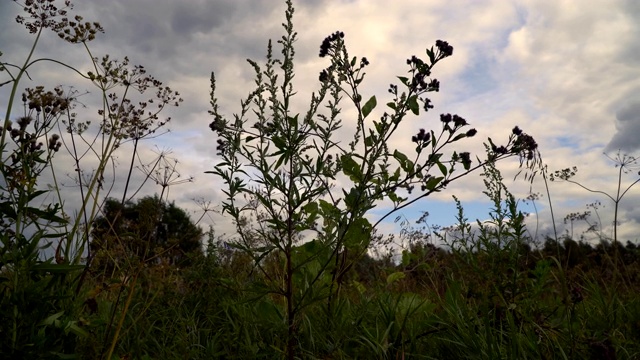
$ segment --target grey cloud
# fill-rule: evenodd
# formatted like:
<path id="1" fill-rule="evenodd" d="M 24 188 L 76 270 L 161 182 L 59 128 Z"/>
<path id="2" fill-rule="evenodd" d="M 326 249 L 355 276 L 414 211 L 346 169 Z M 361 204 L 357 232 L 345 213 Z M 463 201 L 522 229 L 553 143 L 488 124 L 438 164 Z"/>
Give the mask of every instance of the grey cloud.
<path id="1" fill-rule="evenodd" d="M 630 100 L 621 108 L 617 111 L 616 116 L 617 120 L 616 124 L 617 132 L 606 147 L 605 151 L 608 152 L 619 150 L 625 152 L 632 152 L 640 149 L 640 100 Z"/>
<path id="2" fill-rule="evenodd" d="M 225 20 L 231 18 L 235 14 L 237 3 L 232 1 L 218 1 L 216 2 L 198 2 L 196 3 L 182 2 L 175 8 L 171 21 L 172 30 L 178 34 L 190 36 L 194 33 L 207 33 L 213 29 L 222 26 L 225 22 Z"/>

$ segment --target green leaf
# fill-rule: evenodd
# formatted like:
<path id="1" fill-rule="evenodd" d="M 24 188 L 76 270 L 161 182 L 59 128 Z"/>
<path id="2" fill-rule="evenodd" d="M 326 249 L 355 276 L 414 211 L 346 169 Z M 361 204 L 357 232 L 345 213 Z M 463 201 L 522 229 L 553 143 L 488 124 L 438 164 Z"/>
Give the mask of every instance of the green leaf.
<path id="1" fill-rule="evenodd" d="M 361 295 L 365 293 L 366 292 L 366 288 L 363 284 L 359 282 L 354 280 L 352 283 L 352 284 L 357 290 Z"/>
<path id="2" fill-rule="evenodd" d="M 434 51 L 432 46 L 431 49 L 426 49 L 426 52 L 430 60 L 431 64 L 433 64 L 435 60 Z"/>
<path id="3" fill-rule="evenodd" d="M 377 105 L 377 101 L 375 96 L 373 96 L 366 102 L 367 103 L 363 106 L 362 111 L 363 118 L 366 118 L 376 106 Z"/>
<path id="4" fill-rule="evenodd" d="M 398 78 L 405 86 L 409 86 L 409 79 L 406 77 L 398 76 Z"/>
<path id="5" fill-rule="evenodd" d="M 67 326 L 65 330 L 66 333 L 71 332 L 77 336 L 82 338 L 86 338 L 90 335 L 84 330 L 78 326 L 76 321 L 71 321 Z"/>
<path id="6" fill-rule="evenodd" d="M 340 160 L 344 174 L 348 176 L 353 182 L 360 182 L 362 179 L 362 173 L 360 167 L 356 161 L 350 156 L 350 155 L 346 154 L 341 156 Z"/>
<path id="7" fill-rule="evenodd" d="M 411 260 L 411 253 L 407 250 L 403 250 L 402 255 L 402 265 L 406 267 L 407 266 L 408 266 Z"/>
<path id="8" fill-rule="evenodd" d="M 415 114 L 413 115 L 419 115 L 419 107 L 418 100 L 417 102 L 418 96 L 416 95 L 412 95 L 407 101 L 407 105 L 410 110 Z"/>
<path id="9" fill-rule="evenodd" d="M 368 135 L 370 136 L 365 137 L 364 142 L 365 146 L 370 147 L 374 144 L 373 135 Z"/>
<path id="10" fill-rule="evenodd" d="M 64 314 L 64 311 L 63 311 L 50 315 L 50 316 L 43 320 L 41 324 L 47 326 L 49 326 L 55 324 L 58 319 Z"/>
<path id="11" fill-rule="evenodd" d="M 395 150 L 393 156 L 399 163 L 401 167 L 405 172 L 412 173 L 414 170 L 414 163 L 410 160 L 409 160 L 407 156 L 401 152 L 397 150 Z"/>
<path id="12" fill-rule="evenodd" d="M 71 265 L 63 264 L 45 263 L 41 263 L 33 266 L 32 270 L 36 271 L 54 273 L 65 273 L 82 270 L 85 268 L 85 265 Z"/>
<path id="13" fill-rule="evenodd" d="M 389 285 L 396 281 L 397 281 L 404 278 L 406 276 L 404 272 L 394 272 L 387 277 L 387 285 Z"/>
<path id="14" fill-rule="evenodd" d="M 386 104 L 388 107 L 394 110 L 398 109 L 397 108 L 395 103 L 394 102 L 390 102 Z"/>
<path id="15" fill-rule="evenodd" d="M 436 163 L 440 170 L 443 175 L 444 176 L 446 177 L 448 173 L 447 169 L 445 165 L 438 161 L 437 163 Z"/>
<path id="16" fill-rule="evenodd" d="M 355 249 L 359 251 L 369 246 L 371 238 L 371 223 L 365 218 L 361 217 L 354 220 L 349 227 L 346 232 L 344 238 L 344 243 L 345 247 L 351 249 Z"/>
<path id="17" fill-rule="evenodd" d="M 334 205 L 325 200 L 321 199 L 318 200 L 320 207 L 321 211 L 322 209 L 322 214 L 325 218 L 334 216 L 340 213 L 340 210 Z"/>
<path id="18" fill-rule="evenodd" d="M 48 209 L 45 211 L 32 207 L 27 207 L 26 212 L 32 215 L 34 215 L 40 218 L 41 219 L 46 220 L 52 222 L 62 223 L 66 223 L 66 220 L 56 215 L 57 210 L 55 208 L 53 209 Z"/>
<path id="19" fill-rule="evenodd" d="M 463 133 L 459 134 L 452 139 L 451 142 L 454 142 L 466 137 L 467 137 L 466 133 Z"/>
<path id="20" fill-rule="evenodd" d="M 8 219 L 14 220 L 17 218 L 17 214 L 14 208 L 14 203 L 10 201 L 6 201 L 1 203 L 0 204 L 0 214 L 2 214 L 4 218 L 5 217 L 10 218 Z"/>
<path id="21" fill-rule="evenodd" d="M 427 190 L 432 191 L 434 191 L 438 185 L 444 178 L 445 177 L 431 177 L 427 182 L 425 185 Z"/>
<path id="22" fill-rule="evenodd" d="M 345 206 L 346 206 L 347 210 L 351 210 L 355 209 L 358 202 L 363 199 L 360 192 L 357 188 L 353 187 L 348 193 L 344 190 L 343 190 Z"/>

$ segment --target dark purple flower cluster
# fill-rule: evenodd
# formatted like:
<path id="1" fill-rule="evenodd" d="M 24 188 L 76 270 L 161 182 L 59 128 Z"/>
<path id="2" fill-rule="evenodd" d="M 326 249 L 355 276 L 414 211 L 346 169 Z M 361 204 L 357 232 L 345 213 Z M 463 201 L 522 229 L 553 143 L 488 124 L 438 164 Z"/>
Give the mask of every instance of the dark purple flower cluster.
<path id="1" fill-rule="evenodd" d="M 452 46 L 448 44 L 448 42 L 440 40 L 436 40 L 436 46 L 440 52 L 443 58 L 444 57 L 451 56 L 453 52 L 453 48 Z"/>
<path id="2" fill-rule="evenodd" d="M 411 58 L 406 60 L 407 64 L 410 65 L 415 65 L 417 69 L 424 65 L 424 61 L 414 55 Z"/>
<path id="3" fill-rule="evenodd" d="M 445 114 L 441 114 L 440 118 L 443 123 L 448 125 L 449 123 L 453 122 L 455 128 L 457 128 L 468 125 L 467 121 L 463 118 L 457 115 Z"/>
<path id="4" fill-rule="evenodd" d="M 48 140 L 48 148 L 51 150 L 56 152 L 59 151 L 59 150 L 62 145 L 61 141 L 59 141 L 60 137 L 59 135 L 55 134 L 53 134 Z"/>
<path id="5" fill-rule="evenodd" d="M 538 146 L 537 142 L 533 138 L 533 137 L 520 131 L 520 133 L 515 140 L 513 145 L 512 152 L 519 154 L 523 157 L 527 157 L 527 160 L 532 160 L 534 157 Z M 514 130 L 514 135 L 517 128 L 517 126 Z"/>
<path id="6" fill-rule="evenodd" d="M 210 129 L 215 132 L 218 133 L 222 133 L 220 132 L 224 131 L 225 126 L 225 122 L 224 121 L 221 117 L 217 116 L 214 121 L 209 124 Z"/>
<path id="7" fill-rule="evenodd" d="M 334 42 L 340 38 L 344 38 L 344 33 L 341 31 L 336 31 L 336 32 L 325 38 L 321 44 L 319 56 L 324 57 L 328 54 L 332 44 Z"/>
<path id="8" fill-rule="evenodd" d="M 431 91 L 439 92 L 440 84 L 439 80 L 435 79 L 433 79 L 429 82 L 428 86 L 428 90 Z"/>
<path id="9" fill-rule="evenodd" d="M 424 105 L 423 104 L 423 108 L 425 112 L 429 110 L 434 108 L 434 106 L 429 98 L 425 98 L 421 99 Z"/>
<path id="10" fill-rule="evenodd" d="M 419 143 L 425 143 L 429 141 L 430 139 L 430 134 L 428 131 L 427 133 L 425 129 L 420 129 L 417 135 L 412 136 L 412 142 Z"/>
<path id="11" fill-rule="evenodd" d="M 492 144 L 491 148 L 494 153 L 498 155 L 508 154 L 507 153 L 508 151 L 506 147 L 501 145 L 502 146 L 497 146 L 494 144 Z"/>

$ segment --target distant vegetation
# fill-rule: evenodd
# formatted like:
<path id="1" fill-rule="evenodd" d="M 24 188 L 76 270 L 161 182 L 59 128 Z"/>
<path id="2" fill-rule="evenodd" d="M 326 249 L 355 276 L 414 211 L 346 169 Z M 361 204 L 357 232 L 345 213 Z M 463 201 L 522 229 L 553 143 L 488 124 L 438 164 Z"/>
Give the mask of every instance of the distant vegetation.
<path id="1" fill-rule="evenodd" d="M 337 30 L 322 42 L 319 55 L 327 61 L 305 113 L 292 113 L 295 43 L 292 2 L 287 0 L 283 36 L 275 45 L 269 42 L 265 64 L 249 61 L 256 75 L 255 89 L 242 101 L 240 110 L 231 117 L 219 112 L 215 76 L 211 74 L 211 125 L 218 144 L 215 167 L 210 172 L 220 183 L 225 197 L 219 208 L 236 229 L 233 234 L 218 234 L 213 227 L 205 232 L 181 209 L 166 199 L 166 187 L 179 183 L 165 153 L 149 164 L 139 164 L 148 179 L 163 187 L 159 196 L 134 199 L 131 181 L 140 142 L 160 133 L 170 119 L 159 117 L 165 106 L 178 106 L 183 99 L 140 66 L 91 53 L 89 45 L 103 30 L 100 24 L 70 13 L 72 4 L 46 0 L 29 0 L 20 5 L 25 13 L 16 20 L 34 36 L 33 49 L 38 46 L 42 31 L 55 31 L 64 42 L 85 48 L 93 67 L 89 72 L 51 58 L 35 59 L 32 52 L 19 64 L 0 62 L 1 84 L 11 88 L 0 140 L 0 357 L 15 359 L 297 359 L 640 359 L 640 246 L 607 237 L 593 227 L 600 240 L 595 246 L 573 239 L 573 234 L 554 234 L 538 244 L 527 227 L 517 199 L 506 189 L 496 163 L 518 158 L 522 177 L 572 181 L 572 169 L 547 174 L 534 139 L 516 125 L 503 143 L 488 137 L 483 155 L 463 151 L 465 140 L 479 134 L 462 116 L 442 113 L 437 129 L 422 129 L 409 136 L 396 132 L 401 122 L 435 108 L 427 94 L 440 90 L 440 82 L 432 76 L 438 63 L 453 55 L 453 46 L 442 39 L 426 50 L 426 57 L 410 56 L 406 72 L 387 88 L 388 101 L 364 94 L 362 86 L 369 59 L 349 56 L 345 34 Z M 404 224 L 401 233 L 385 237 L 376 231 L 381 221 L 476 170 L 484 174 L 484 193 L 493 204 L 489 222 L 470 223 L 459 200 L 457 225 L 446 228 Z M 103 101 L 93 115 L 75 113 L 78 92 L 64 87 L 19 89 L 30 70 L 44 62 L 86 80 Z M 113 193 L 114 156 L 125 143 L 133 148 L 122 194 Z M 72 160 L 76 190 L 69 200 L 58 179 L 67 171 L 58 160 L 61 151 Z M 343 125 L 342 108 L 354 109 L 356 129 L 346 143 Z M 390 139 L 402 136 L 413 145 L 410 153 L 390 148 Z M 392 207 L 372 224 L 368 212 L 384 203 Z M 612 197 L 616 220 L 619 202 L 635 182 Z M 619 155 L 620 174 L 635 158 Z M 588 214 L 570 214 L 567 221 L 584 220 Z"/>

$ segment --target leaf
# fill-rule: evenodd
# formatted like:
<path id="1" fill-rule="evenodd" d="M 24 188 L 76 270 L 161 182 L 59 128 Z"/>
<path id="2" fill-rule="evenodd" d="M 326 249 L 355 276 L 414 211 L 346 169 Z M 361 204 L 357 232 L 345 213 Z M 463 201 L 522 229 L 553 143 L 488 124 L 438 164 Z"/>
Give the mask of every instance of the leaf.
<path id="1" fill-rule="evenodd" d="M 353 182 L 360 182 L 362 179 L 362 173 L 360 167 L 356 161 L 350 156 L 350 155 L 346 154 L 341 156 L 340 160 L 344 174 L 348 176 Z"/>
<path id="2" fill-rule="evenodd" d="M 414 170 L 414 163 L 410 160 L 409 160 L 407 156 L 401 152 L 397 150 L 395 150 L 393 156 L 399 163 L 401 167 L 404 171 L 408 173 L 412 173 Z"/>
<path id="3" fill-rule="evenodd" d="M 466 137 L 467 137 L 466 133 L 463 133 L 459 134 L 452 139 L 451 142 L 454 142 Z"/>
<path id="4" fill-rule="evenodd" d="M 42 321 L 41 325 L 49 326 L 55 324 L 58 319 L 64 314 L 64 311 L 62 311 L 51 315 Z"/>
<path id="5" fill-rule="evenodd" d="M 366 118 L 376 106 L 377 105 L 377 101 L 375 96 L 373 96 L 366 102 L 367 103 L 363 106 L 362 111 L 363 118 Z"/>
<path id="6" fill-rule="evenodd" d="M 318 203 L 314 201 L 315 202 L 310 202 L 303 206 L 303 210 L 310 216 L 313 216 L 317 214 L 319 210 L 319 208 Z"/>
<path id="7" fill-rule="evenodd" d="M 346 190 L 343 190 L 345 206 L 346 206 L 347 210 L 352 210 L 356 208 L 356 206 L 361 199 L 361 195 L 359 190 L 358 189 L 354 187 L 347 193 Z"/>
<path id="8" fill-rule="evenodd" d="M 363 249 L 368 247 L 371 239 L 371 223 L 365 218 L 361 217 L 354 220 L 350 225 L 345 234 L 344 239 L 344 243 L 345 247 L 351 249 L 355 249 L 359 251 Z"/>
<path id="9" fill-rule="evenodd" d="M 430 191 L 434 191 L 439 183 L 445 178 L 442 177 L 431 177 L 427 182 L 425 185 L 426 189 Z"/>
<path id="10" fill-rule="evenodd" d="M 352 284 L 357 290 L 361 295 L 365 293 L 366 292 L 366 288 L 363 284 L 359 282 L 354 280 L 352 283 Z"/>
<path id="11" fill-rule="evenodd" d="M 37 271 L 53 273 L 65 273 L 82 270 L 85 268 L 85 265 L 69 265 L 63 264 L 45 263 L 41 263 L 33 266 L 32 270 Z"/>
<path id="12" fill-rule="evenodd" d="M 396 281 L 397 281 L 404 278 L 406 276 L 404 272 L 394 272 L 387 277 L 387 285 L 389 285 Z"/>
<path id="13" fill-rule="evenodd" d="M 419 110 L 420 108 L 417 100 L 418 98 L 418 96 L 416 95 L 412 95 L 407 101 L 407 105 L 410 110 L 415 114 L 413 115 L 419 115 Z"/>
<path id="14" fill-rule="evenodd" d="M 76 321 L 71 321 L 67 326 L 65 330 L 66 333 L 71 332 L 77 336 L 83 338 L 85 338 L 89 336 L 89 335 L 86 331 L 79 327 L 76 323 Z"/>
<path id="15" fill-rule="evenodd" d="M 405 250 L 403 250 L 402 253 L 402 262 L 401 262 L 404 267 L 408 266 L 411 260 L 411 254 L 409 251 Z"/>
<path id="16" fill-rule="evenodd" d="M 409 86 L 409 79 L 406 77 L 398 76 L 398 78 L 405 86 Z"/>
<path id="17" fill-rule="evenodd" d="M 395 103 L 394 102 L 390 102 L 386 104 L 388 107 L 394 110 L 398 109 L 397 108 Z"/>
<path id="18" fill-rule="evenodd" d="M 370 135 L 366 137 L 365 136 L 364 143 L 366 147 L 370 147 L 372 146 L 374 142 L 373 137 L 374 136 Z"/>
<path id="19" fill-rule="evenodd" d="M 440 170 L 443 175 L 444 176 L 446 177 L 448 172 L 446 166 L 440 162 L 439 161 L 436 163 Z"/>
<path id="20" fill-rule="evenodd" d="M 433 47 L 429 48 L 431 49 L 426 49 L 426 52 L 430 60 L 431 64 L 433 64 L 435 60 L 434 51 L 433 52 Z"/>

